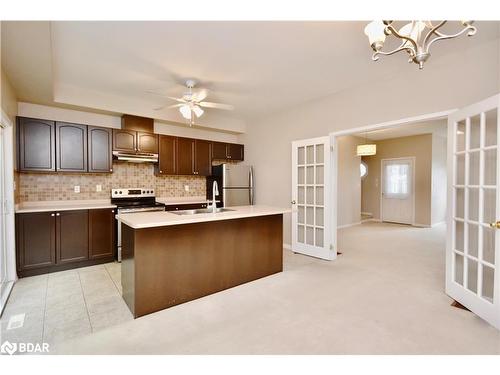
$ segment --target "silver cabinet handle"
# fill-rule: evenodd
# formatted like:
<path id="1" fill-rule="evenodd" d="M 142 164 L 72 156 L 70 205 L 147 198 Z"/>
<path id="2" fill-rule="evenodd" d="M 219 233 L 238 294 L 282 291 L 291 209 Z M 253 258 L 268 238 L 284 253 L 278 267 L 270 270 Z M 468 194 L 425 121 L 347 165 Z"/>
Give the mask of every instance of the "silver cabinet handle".
<path id="1" fill-rule="evenodd" d="M 60 216 L 60 213 L 56 213 L 56 216 Z"/>
<path id="2" fill-rule="evenodd" d="M 115 210 L 112 210 L 112 213 L 115 213 Z"/>
<path id="3" fill-rule="evenodd" d="M 54 217 L 56 215 L 53 213 L 52 212 L 51 217 Z"/>
<path id="4" fill-rule="evenodd" d="M 293 200 L 292 199 L 291 204 L 296 204 L 296 202 L 297 201 Z"/>
<path id="5" fill-rule="evenodd" d="M 110 171 L 111 172 L 114 170 L 111 168 Z"/>
<path id="6" fill-rule="evenodd" d="M 161 171 L 160 169 L 160 173 L 163 173 L 162 169 Z"/>

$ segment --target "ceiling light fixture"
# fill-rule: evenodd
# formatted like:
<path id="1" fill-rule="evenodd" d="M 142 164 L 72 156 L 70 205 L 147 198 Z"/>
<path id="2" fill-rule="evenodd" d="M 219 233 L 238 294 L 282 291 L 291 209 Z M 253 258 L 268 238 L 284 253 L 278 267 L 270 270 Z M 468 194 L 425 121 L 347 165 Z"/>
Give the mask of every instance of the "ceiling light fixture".
<path id="1" fill-rule="evenodd" d="M 441 21 L 434 26 L 431 21 L 412 21 L 399 29 L 399 31 L 395 28 L 392 21 L 373 21 L 365 27 L 364 32 L 368 36 L 371 47 L 375 51 L 372 57 L 375 62 L 379 59 L 379 55 L 391 55 L 401 51 L 406 51 L 409 56 L 409 62 L 415 62 L 422 70 L 424 64 L 430 56 L 429 50 L 431 45 L 438 40 L 450 39 L 455 38 L 465 33 L 469 36 L 474 36 L 477 30 L 476 27 L 472 26 L 473 21 L 460 21 L 463 28 L 458 32 L 454 34 L 445 34 L 438 30 L 448 22 L 446 21 Z M 402 40 L 400 46 L 388 52 L 382 51 L 386 37 L 392 35 Z"/>
<path id="2" fill-rule="evenodd" d="M 369 156 L 376 155 L 377 148 L 376 144 L 368 144 L 367 134 L 365 131 L 365 144 L 358 145 L 357 148 L 357 156 Z"/>

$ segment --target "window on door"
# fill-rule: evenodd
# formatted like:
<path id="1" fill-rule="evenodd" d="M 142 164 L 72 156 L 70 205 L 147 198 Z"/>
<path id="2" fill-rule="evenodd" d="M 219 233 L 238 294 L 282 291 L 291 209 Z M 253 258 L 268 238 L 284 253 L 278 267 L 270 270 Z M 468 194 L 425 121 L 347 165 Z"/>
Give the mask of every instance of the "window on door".
<path id="1" fill-rule="evenodd" d="M 388 198 L 396 198 L 405 199 L 409 197 L 411 193 L 411 177 L 410 175 L 411 167 L 409 163 L 404 163 L 399 162 L 385 165 L 385 174 L 384 195 Z"/>

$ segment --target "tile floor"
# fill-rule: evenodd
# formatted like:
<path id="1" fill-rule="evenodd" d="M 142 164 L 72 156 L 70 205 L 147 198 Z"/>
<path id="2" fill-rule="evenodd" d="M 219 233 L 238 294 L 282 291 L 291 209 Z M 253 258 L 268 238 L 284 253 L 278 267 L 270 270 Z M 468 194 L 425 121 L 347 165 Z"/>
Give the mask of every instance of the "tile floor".
<path id="1" fill-rule="evenodd" d="M 134 319 L 121 296 L 120 266 L 119 262 L 93 266 L 20 279 L 15 285 L 0 321 L 1 325 L 0 341 L 41 343 L 46 342 L 52 345 L 62 341 L 86 335 L 123 322 Z M 8 324 L 11 317 L 20 314 L 25 314 L 24 324 L 21 328 L 7 329 Z"/>

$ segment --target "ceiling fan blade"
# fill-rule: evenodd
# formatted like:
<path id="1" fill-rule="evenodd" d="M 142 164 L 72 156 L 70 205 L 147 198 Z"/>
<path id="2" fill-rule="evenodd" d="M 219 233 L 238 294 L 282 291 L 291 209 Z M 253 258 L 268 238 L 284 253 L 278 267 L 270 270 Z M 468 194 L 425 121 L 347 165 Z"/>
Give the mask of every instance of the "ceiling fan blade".
<path id="1" fill-rule="evenodd" d="M 197 105 L 194 105 L 192 109 L 195 114 L 198 118 L 203 115 L 204 112 L 202 108 Z"/>
<path id="2" fill-rule="evenodd" d="M 234 106 L 227 104 L 218 103 L 208 102 L 201 102 L 197 104 L 201 106 L 202 107 L 209 108 L 213 108 L 227 110 L 234 110 Z"/>
<path id="3" fill-rule="evenodd" d="M 180 107 L 186 104 L 182 103 L 177 103 L 179 104 L 174 104 L 167 107 L 170 108 L 175 108 Z"/>
<path id="4" fill-rule="evenodd" d="M 199 102 L 204 100 L 208 95 L 208 90 L 206 89 L 201 89 L 200 91 L 194 94 L 193 93 L 194 99 L 194 101 Z"/>

